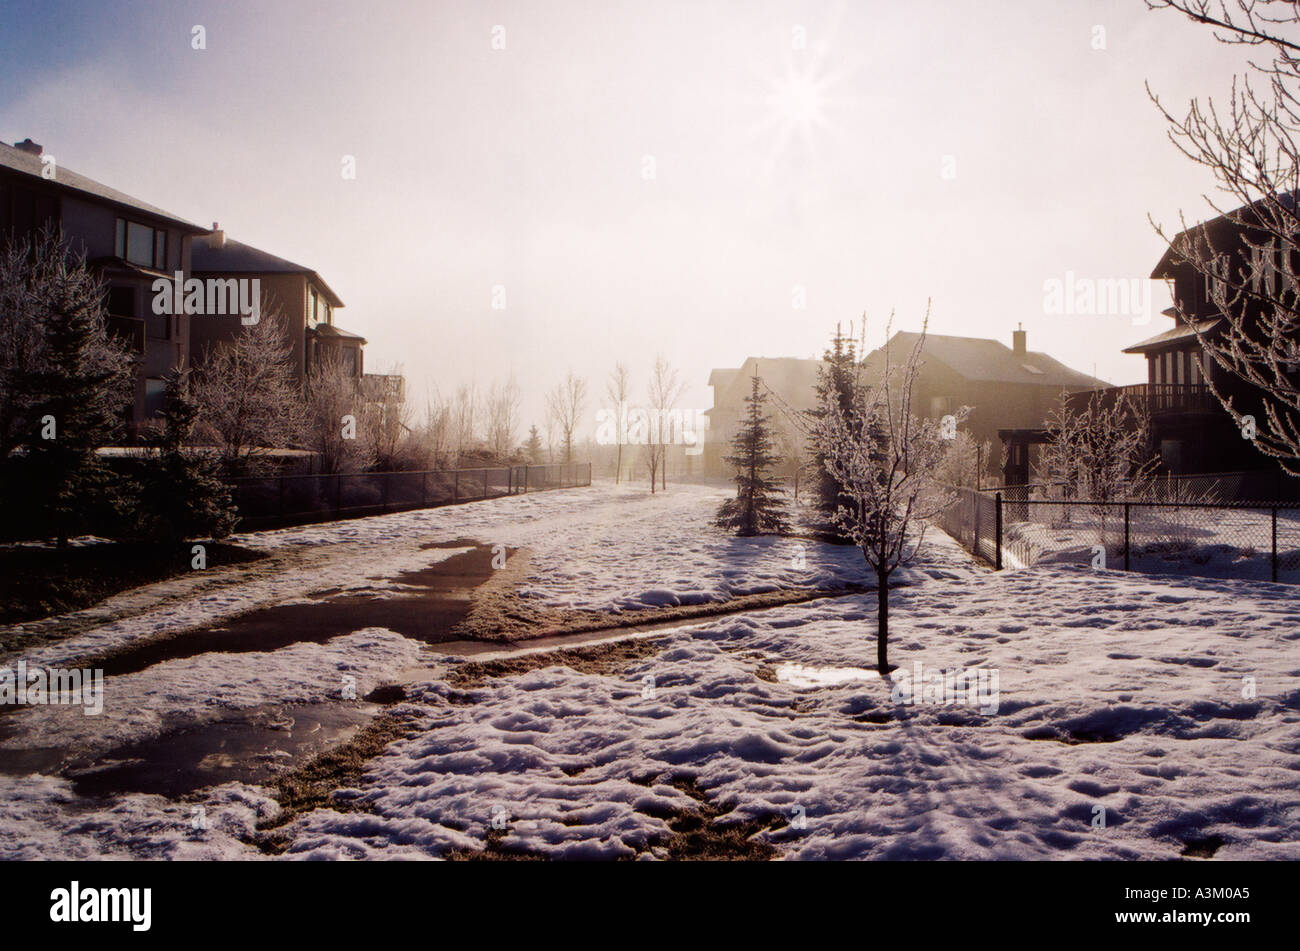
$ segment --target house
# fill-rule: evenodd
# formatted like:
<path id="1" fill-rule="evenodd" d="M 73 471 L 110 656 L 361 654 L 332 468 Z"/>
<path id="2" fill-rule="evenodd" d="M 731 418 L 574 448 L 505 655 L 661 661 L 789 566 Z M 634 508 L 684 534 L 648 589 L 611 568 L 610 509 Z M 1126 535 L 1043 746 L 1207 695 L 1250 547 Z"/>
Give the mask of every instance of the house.
<path id="1" fill-rule="evenodd" d="M 13 146 L 0 143 L 0 235 L 24 237 L 48 225 L 58 227 L 71 251 L 85 256 L 89 265 L 96 269 L 105 284 L 109 329 L 128 343 L 136 362 L 135 395 L 127 422 L 133 435 L 161 409 L 166 373 L 189 365 L 191 319 L 186 314 L 154 314 L 152 286 L 157 279 L 190 274 L 192 239 L 206 233 L 206 229 L 63 167 L 46 154 L 41 146 L 28 139 Z"/>
<path id="2" fill-rule="evenodd" d="M 708 476 L 727 477 L 732 474 L 723 459 L 731 450 L 731 442 L 746 411 L 745 398 L 751 394 L 751 378 L 758 374 L 769 396 L 767 411 L 783 438 L 792 438 L 798 431 L 784 422 L 784 415 L 790 410 L 800 411 L 812 408 L 815 403 L 815 386 L 821 361 L 817 359 L 748 357 L 739 368 L 719 368 L 711 371 L 708 382 L 713 391 L 713 407 L 703 413 L 707 421 L 702 449 L 702 469 Z"/>
<path id="3" fill-rule="evenodd" d="M 961 427 L 978 442 L 996 442 L 1000 429 L 1042 427 L 1062 391 L 1073 392 L 1107 386 L 1104 382 L 1070 368 L 1044 353 L 1028 351 L 1026 331 L 1015 330 L 1011 348 L 994 339 L 926 334 L 913 394 L 913 411 L 920 416 L 938 419 L 969 406 L 972 411 Z M 707 413 L 710 421 L 706 445 L 706 472 L 712 475 L 730 475 L 722 460 L 743 412 L 751 375 L 757 374 L 777 397 L 768 404 L 780 425 L 783 407 L 802 411 L 816 406 L 815 385 L 822 360 L 783 358 L 749 358 L 739 369 L 715 369 L 708 380 L 714 391 L 714 407 Z M 920 334 L 899 331 L 881 348 L 870 352 L 862 362 L 867 381 L 879 379 L 887 348 L 892 366 L 907 360 Z"/>
<path id="4" fill-rule="evenodd" d="M 1162 312 L 1174 325 L 1123 350 L 1146 358 L 1148 382 L 1108 389 L 1101 397 L 1107 401 L 1124 397 L 1136 404 L 1148 416 L 1153 452 L 1159 453 L 1160 471 L 1171 475 L 1225 473 L 1273 474 L 1280 470 L 1275 461 L 1258 451 L 1215 397 L 1208 380 L 1242 412 L 1253 415 L 1261 422 L 1265 419 L 1262 396 L 1259 391 L 1219 366 L 1201 344 L 1198 333 L 1211 342 L 1222 334 L 1227 322 L 1213 301 L 1211 280 L 1185 258 L 1222 256 L 1234 280 L 1266 293 L 1278 284 L 1283 260 L 1275 253 L 1266 261 L 1251 261 L 1259 256 L 1258 247 L 1270 243 L 1269 234 L 1258 227 L 1257 206 L 1247 206 L 1178 233 L 1150 276 L 1169 283 L 1175 306 Z M 1044 430 L 1036 432 L 1004 432 L 1002 436 L 1011 454 L 1017 446 L 1050 441 L 1052 434 Z M 1029 482 L 1028 465 L 1008 468 L 1008 485 Z M 1081 411 L 1095 394 L 1085 391 L 1071 396 L 1071 409 Z M 1258 304 L 1243 304 L 1247 325 L 1258 313 Z M 1294 194 L 1283 197 L 1283 202 L 1294 203 Z M 1270 492 L 1281 491 L 1266 479 Z"/>
<path id="5" fill-rule="evenodd" d="M 1105 382 L 1071 368 L 1045 353 L 1027 350 L 1027 332 L 1020 328 L 1012 332 L 1012 347 L 994 339 L 927 334 L 922 347 L 921 360 L 913 392 L 913 411 L 920 416 L 938 420 L 966 406 L 971 410 L 961 428 L 979 443 L 996 443 L 1000 430 L 1042 427 L 1062 394 L 1108 387 Z M 891 365 L 897 366 L 907 359 L 920 335 L 899 331 L 887 343 Z M 877 378 L 885 358 L 884 347 L 869 353 L 864 362 L 869 378 Z"/>

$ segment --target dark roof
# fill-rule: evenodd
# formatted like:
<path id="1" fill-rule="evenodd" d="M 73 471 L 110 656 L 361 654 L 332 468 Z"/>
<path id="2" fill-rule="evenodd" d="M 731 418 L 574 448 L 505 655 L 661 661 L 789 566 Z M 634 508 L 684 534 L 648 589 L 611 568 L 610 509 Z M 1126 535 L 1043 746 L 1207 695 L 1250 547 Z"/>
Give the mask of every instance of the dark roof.
<path id="1" fill-rule="evenodd" d="M 68 169 L 60 163 L 56 167 L 56 173 L 54 179 L 43 179 L 42 172 L 44 167 L 41 156 L 0 143 L 0 167 L 31 175 L 60 188 L 108 201 L 116 205 L 156 217 L 196 234 L 205 234 L 208 230 L 172 214 Z"/>
<path id="2" fill-rule="evenodd" d="M 1195 225 L 1175 235 L 1150 276 L 1153 280 L 1173 277 L 1171 271 L 1182 259 L 1178 249 L 1185 251 L 1188 245 L 1194 241 L 1204 241 L 1205 233 L 1222 231 L 1226 228 L 1241 227 L 1243 218 L 1249 221 L 1256 209 L 1262 207 L 1270 199 L 1262 198 L 1254 202 Z M 1300 188 L 1277 196 L 1278 204 L 1292 214 L 1297 213 L 1297 204 L 1300 200 Z"/>
<path id="3" fill-rule="evenodd" d="M 1123 353 L 1143 353 L 1153 350 L 1161 349 L 1170 344 L 1190 338 L 1196 339 L 1196 330 L 1189 324 L 1181 323 L 1175 327 L 1124 349 Z M 1198 322 L 1196 328 L 1203 333 L 1216 327 L 1221 321 L 1222 317 L 1211 317 Z"/>
<path id="4" fill-rule="evenodd" d="M 1034 352 L 1019 355 L 997 340 L 926 334 L 922 358 L 943 363 L 959 375 L 971 381 L 1017 383 L 1082 389 L 1107 388 L 1110 384 L 1070 368 L 1044 353 Z M 919 334 L 900 330 L 889 341 L 893 362 L 897 364 L 904 360 L 914 347 Z M 881 348 L 868 355 L 867 363 L 880 360 Z"/>
<path id="5" fill-rule="evenodd" d="M 212 247 L 210 235 L 193 239 L 191 257 L 191 271 L 196 274 L 246 273 L 254 274 L 295 273 L 309 275 L 317 286 L 322 290 L 333 307 L 344 307 L 343 303 L 314 269 L 296 263 L 226 237 L 220 247 Z"/>
<path id="6" fill-rule="evenodd" d="M 318 324 L 312 329 L 318 336 L 345 339 L 360 340 L 363 344 L 367 342 L 365 338 L 360 335 L 344 330 L 333 325 Z"/>

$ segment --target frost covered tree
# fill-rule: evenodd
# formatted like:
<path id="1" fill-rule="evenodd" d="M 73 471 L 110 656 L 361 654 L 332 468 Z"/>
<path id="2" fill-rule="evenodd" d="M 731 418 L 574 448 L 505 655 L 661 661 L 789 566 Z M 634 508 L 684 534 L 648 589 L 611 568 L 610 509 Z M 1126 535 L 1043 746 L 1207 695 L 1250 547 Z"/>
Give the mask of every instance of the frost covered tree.
<path id="1" fill-rule="evenodd" d="M 513 376 L 503 382 L 493 384 L 489 390 L 487 401 L 487 445 L 494 459 L 498 464 L 508 464 L 516 446 L 519 423 L 520 399 L 519 388 Z"/>
<path id="2" fill-rule="evenodd" d="M 327 352 L 314 361 L 305 381 L 303 397 L 304 409 L 302 436 L 304 445 L 316 454 L 318 471 L 327 474 L 361 471 L 369 466 L 373 458 L 370 440 L 359 438 L 357 420 L 360 410 L 360 401 L 356 379 L 337 354 Z"/>
<path id="3" fill-rule="evenodd" d="M 217 442 L 224 471 L 231 476 L 243 475 L 256 469 L 269 450 L 291 446 L 299 440 L 302 416 L 301 395 L 291 369 L 291 347 L 281 312 L 264 298 L 259 322 L 243 327 L 232 341 L 210 348 L 196 372 L 195 395 L 201 408 L 200 421 Z"/>
<path id="4" fill-rule="evenodd" d="M 770 471 L 779 461 L 771 430 L 772 418 L 764 413 L 766 397 L 760 390 L 760 378 L 756 375 L 751 378 L 751 394 L 745 400 L 748 409 L 732 442 L 733 453 L 724 460 L 736 469 L 737 497 L 725 501 L 718 511 L 715 523 L 743 537 L 761 534 L 780 534 L 788 531 L 790 527 L 784 508 L 784 491 L 779 480 L 771 478 Z"/>
<path id="5" fill-rule="evenodd" d="M 679 380 L 677 370 L 660 354 L 656 359 L 647 390 L 650 412 L 650 431 L 647 436 L 655 443 L 655 450 L 649 454 L 651 486 L 653 492 L 656 469 L 659 474 L 660 488 L 666 488 L 667 448 L 677 436 L 673 413 L 685 389 L 685 384 Z"/>
<path id="6" fill-rule="evenodd" d="M 1183 239 L 1170 239 L 1157 224 L 1156 231 L 1168 241 L 1175 261 L 1190 264 L 1207 289 L 1208 300 L 1223 318 L 1214 322 L 1196 320 L 1189 302 L 1175 302 L 1181 319 L 1196 333 L 1200 346 L 1226 374 L 1205 373 L 1211 392 L 1244 431 L 1254 430 L 1253 445 L 1294 475 L 1300 475 L 1300 206 L 1300 4 L 1278 0 L 1147 0 L 1150 9 L 1171 10 L 1209 28 L 1220 43 L 1257 48 L 1263 55 L 1251 57 L 1248 74 L 1235 79 L 1225 102 L 1193 100 L 1181 118 L 1168 111 L 1154 93 L 1148 93 L 1168 124 L 1169 137 L 1182 154 L 1207 171 L 1226 200 L 1207 200 L 1214 212 L 1240 227 L 1241 246 L 1216 248 L 1205 225 L 1184 229 Z M 1247 394 L 1228 381 L 1247 383 Z"/>
<path id="7" fill-rule="evenodd" d="M 913 393 L 928 322 L 928 311 L 916 343 L 901 363 L 894 365 L 890 344 L 884 345 L 880 378 L 869 386 L 862 378 L 863 368 L 855 364 L 849 382 L 847 406 L 836 388 L 824 388 L 818 414 L 812 418 L 810 442 L 836 487 L 837 504 L 831 518 L 838 531 L 859 548 L 877 580 L 877 669 L 883 676 L 892 669 L 888 663 L 889 579 L 897 568 L 912 561 L 921 549 L 928 522 L 952 502 L 952 495 L 936 487 L 931 474 L 943 456 L 945 444 L 938 421 L 921 418 L 913 412 Z"/>
<path id="8" fill-rule="evenodd" d="M 139 474 L 139 497 L 135 506 L 136 520 L 135 535 L 151 541 L 174 544 L 193 538 L 220 539 L 229 534 L 236 520 L 236 509 L 228 484 L 221 478 L 218 463 L 210 457 L 187 448 L 200 410 L 190 392 L 188 373 L 173 370 L 166 377 L 160 425 L 146 435 L 144 441 L 147 448 Z"/>
<path id="9" fill-rule="evenodd" d="M 804 414 L 808 421 L 804 425 L 816 426 L 816 422 L 827 417 L 833 407 L 837 409 L 842 424 L 855 433 L 863 433 L 863 419 L 858 415 L 863 403 L 864 380 L 859 359 L 858 348 L 851 334 L 845 337 L 838 324 L 831 345 L 824 353 L 815 388 L 816 405 Z M 832 471 L 826 464 L 825 449 L 813 440 L 810 444 L 814 482 L 812 488 L 816 509 L 822 518 L 822 530 L 837 534 L 836 513 L 842 505 L 850 500 Z M 839 536 L 839 541 L 851 541 L 847 536 Z"/>
<path id="10" fill-rule="evenodd" d="M 1040 453 L 1036 479 L 1056 489 L 1062 498 L 1084 500 L 1103 504 L 1120 500 L 1142 498 L 1148 493 L 1151 477 L 1160 460 L 1150 450 L 1149 420 L 1142 405 L 1127 396 L 1102 390 L 1092 393 L 1084 406 L 1075 411 L 1067 394 L 1062 394 L 1046 422 L 1051 438 Z"/>
<path id="11" fill-rule="evenodd" d="M 610 373 L 607 381 L 606 392 L 613 409 L 615 420 L 616 461 L 615 468 L 616 484 L 620 484 L 623 466 L 623 447 L 627 439 L 627 415 L 631 384 L 630 372 L 625 364 L 618 362 Z"/>
<path id="12" fill-rule="evenodd" d="M 523 453 L 527 464 L 536 465 L 543 463 L 544 447 L 537 426 L 534 424 L 530 426 L 529 437 L 523 448 Z"/>
<path id="13" fill-rule="evenodd" d="M 125 503 L 121 482 L 102 462 L 96 450 L 111 443 L 120 431 L 124 409 L 129 405 L 133 371 L 130 355 L 108 331 L 101 284 L 82 259 L 69 254 L 56 230 L 47 228 L 35 236 L 10 243 L 0 258 L 0 424 L 5 460 L 14 449 L 23 449 L 22 463 L 8 465 L 7 494 L 24 515 L 38 515 L 45 531 L 63 547 L 70 536 L 117 516 Z"/>
<path id="14" fill-rule="evenodd" d="M 559 433 L 563 447 L 563 462 L 568 463 L 573 461 L 574 436 L 586 405 L 586 382 L 569 370 L 564 380 L 553 388 L 547 395 L 548 416 L 553 422 L 555 430 Z"/>

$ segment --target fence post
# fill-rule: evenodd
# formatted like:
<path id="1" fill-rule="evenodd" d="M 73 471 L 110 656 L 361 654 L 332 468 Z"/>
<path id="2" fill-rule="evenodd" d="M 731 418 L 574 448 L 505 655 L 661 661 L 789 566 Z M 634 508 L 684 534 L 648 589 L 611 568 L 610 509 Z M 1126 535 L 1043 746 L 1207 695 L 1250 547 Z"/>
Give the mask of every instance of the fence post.
<path id="1" fill-rule="evenodd" d="M 387 513 L 389 506 L 389 490 L 390 474 L 386 473 L 381 476 L 382 489 L 381 502 L 383 511 Z"/>
<path id="2" fill-rule="evenodd" d="M 524 469 L 523 492 L 526 495 L 528 488 L 528 479 L 529 465 L 525 464 Z"/>
<path id="3" fill-rule="evenodd" d="M 1124 569 L 1126 572 L 1131 570 L 1130 565 L 1130 503 L 1126 501 L 1123 508 L 1124 518 Z"/>
<path id="4" fill-rule="evenodd" d="M 458 496 L 459 480 L 459 469 L 454 470 L 453 493 L 453 503 L 457 503 L 459 500 Z"/>
<path id="5" fill-rule="evenodd" d="M 423 507 L 428 507 L 428 472 L 427 470 L 422 473 L 422 482 L 421 505 Z"/>
<path id="6" fill-rule="evenodd" d="M 335 500 L 334 509 L 336 516 L 341 512 L 341 474 L 335 474 Z"/>
<path id="7" fill-rule="evenodd" d="M 1003 523 L 1002 502 L 1002 493 L 998 491 L 995 495 L 995 570 L 1002 570 L 1002 527 Z"/>
<path id="8" fill-rule="evenodd" d="M 284 478 L 282 474 L 278 480 L 278 516 L 281 521 L 284 517 Z"/>
<path id="9" fill-rule="evenodd" d="M 1277 521 L 1278 509 L 1275 505 L 1271 510 L 1271 580 L 1276 583 L 1278 579 L 1277 525 Z"/>
<path id="10" fill-rule="evenodd" d="M 482 492 L 482 499 L 487 499 L 489 495 L 489 488 L 488 484 L 489 470 L 485 467 L 482 471 L 482 481 L 483 485 Z"/>

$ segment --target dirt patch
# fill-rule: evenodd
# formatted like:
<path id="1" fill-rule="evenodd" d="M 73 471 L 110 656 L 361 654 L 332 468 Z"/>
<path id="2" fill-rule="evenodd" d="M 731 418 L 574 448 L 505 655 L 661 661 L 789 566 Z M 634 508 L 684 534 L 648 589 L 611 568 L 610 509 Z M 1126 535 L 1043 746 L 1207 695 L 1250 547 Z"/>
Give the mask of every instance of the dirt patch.
<path id="1" fill-rule="evenodd" d="M 858 584 L 825 590 L 800 588 L 744 595 L 720 602 L 632 610 L 616 615 L 601 611 L 552 609 L 532 605 L 500 588 L 487 593 L 475 592 L 484 598 L 482 607 L 475 606 L 475 621 L 462 627 L 467 639 L 483 641 L 525 642 L 541 638 L 635 628 L 655 624 L 702 619 L 803 603 L 808 601 L 859 594 L 872 590 Z"/>
<path id="2" fill-rule="evenodd" d="M 256 845 L 265 852 L 276 854 L 284 852 L 290 844 L 290 838 L 278 830 L 300 815 L 318 808 L 328 808 L 341 812 L 369 811 L 368 804 L 354 800 L 336 799 L 334 795 L 339 789 L 358 786 L 368 761 L 378 756 L 389 744 L 416 734 L 423 728 L 415 716 L 386 712 L 378 716 L 345 742 L 316 756 L 295 769 L 280 774 L 269 786 L 282 807 L 278 815 L 259 824 Z"/>
<path id="3" fill-rule="evenodd" d="M 0 624 L 8 625 L 84 609 L 123 591 L 192 573 L 192 545 L 156 546 L 103 543 L 60 550 L 30 546 L 6 546 L 0 549 Z M 249 548 L 221 543 L 204 543 L 208 566 L 205 570 L 263 560 L 267 554 Z M 0 654 L 16 648 L 20 639 L 26 649 L 34 643 L 30 632 L 0 632 Z"/>
<path id="4" fill-rule="evenodd" d="M 1227 841 L 1218 835 L 1212 835 L 1204 838 L 1189 839 L 1180 854 L 1185 857 L 1210 859 Z"/>
<path id="5" fill-rule="evenodd" d="M 489 661 L 470 661 L 455 667 L 446 678 L 449 684 L 462 688 L 481 686 L 491 678 L 508 676 L 553 666 L 566 666 L 583 673 L 615 676 L 635 661 L 656 655 L 666 647 L 666 640 L 660 639 L 628 640 L 548 652 L 541 652 Z"/>
<path id="6" fill-rule="evenodd" d="M 250 611 L 210 627 L 186 631 L 125 648 L 92 661 L 107 676 L 135 673 L 163 662 L 197 656 L 206 653 L 268 652 L 299 643 L 319 643 L 369 627 L 381 627 L 432 645 L 455 637 L 453 632 L 470 611 L 472 590 L 491 576 L 493 553 L 489 547 L 467 539 L 428 547 L 471 549 L 421 569 L 403 572 L 390 579 L 373 578 L 390 584 L 382 591 L 348 592 L 335 588 L 314 592 L 306 603 L 275 605 Z"/>
<path id="7" fill-rule="evenodd" d="M 677 861 L 768 861 L 778 856 L 777 847 L 755 838 L 760 832 L 777 830 L 789 824 L 783 817 L 773 815 L 764 818 L 737 822 L 721 822 L 726 812 L 710 802 L 705 793 L 690 779 L 673 779 L 670 784 L 700 802 L 698 810 L 683 810 L 676 813 L 667 821 L 673 833 L 654 845 L 665 850 L 667 859 Z"/>

